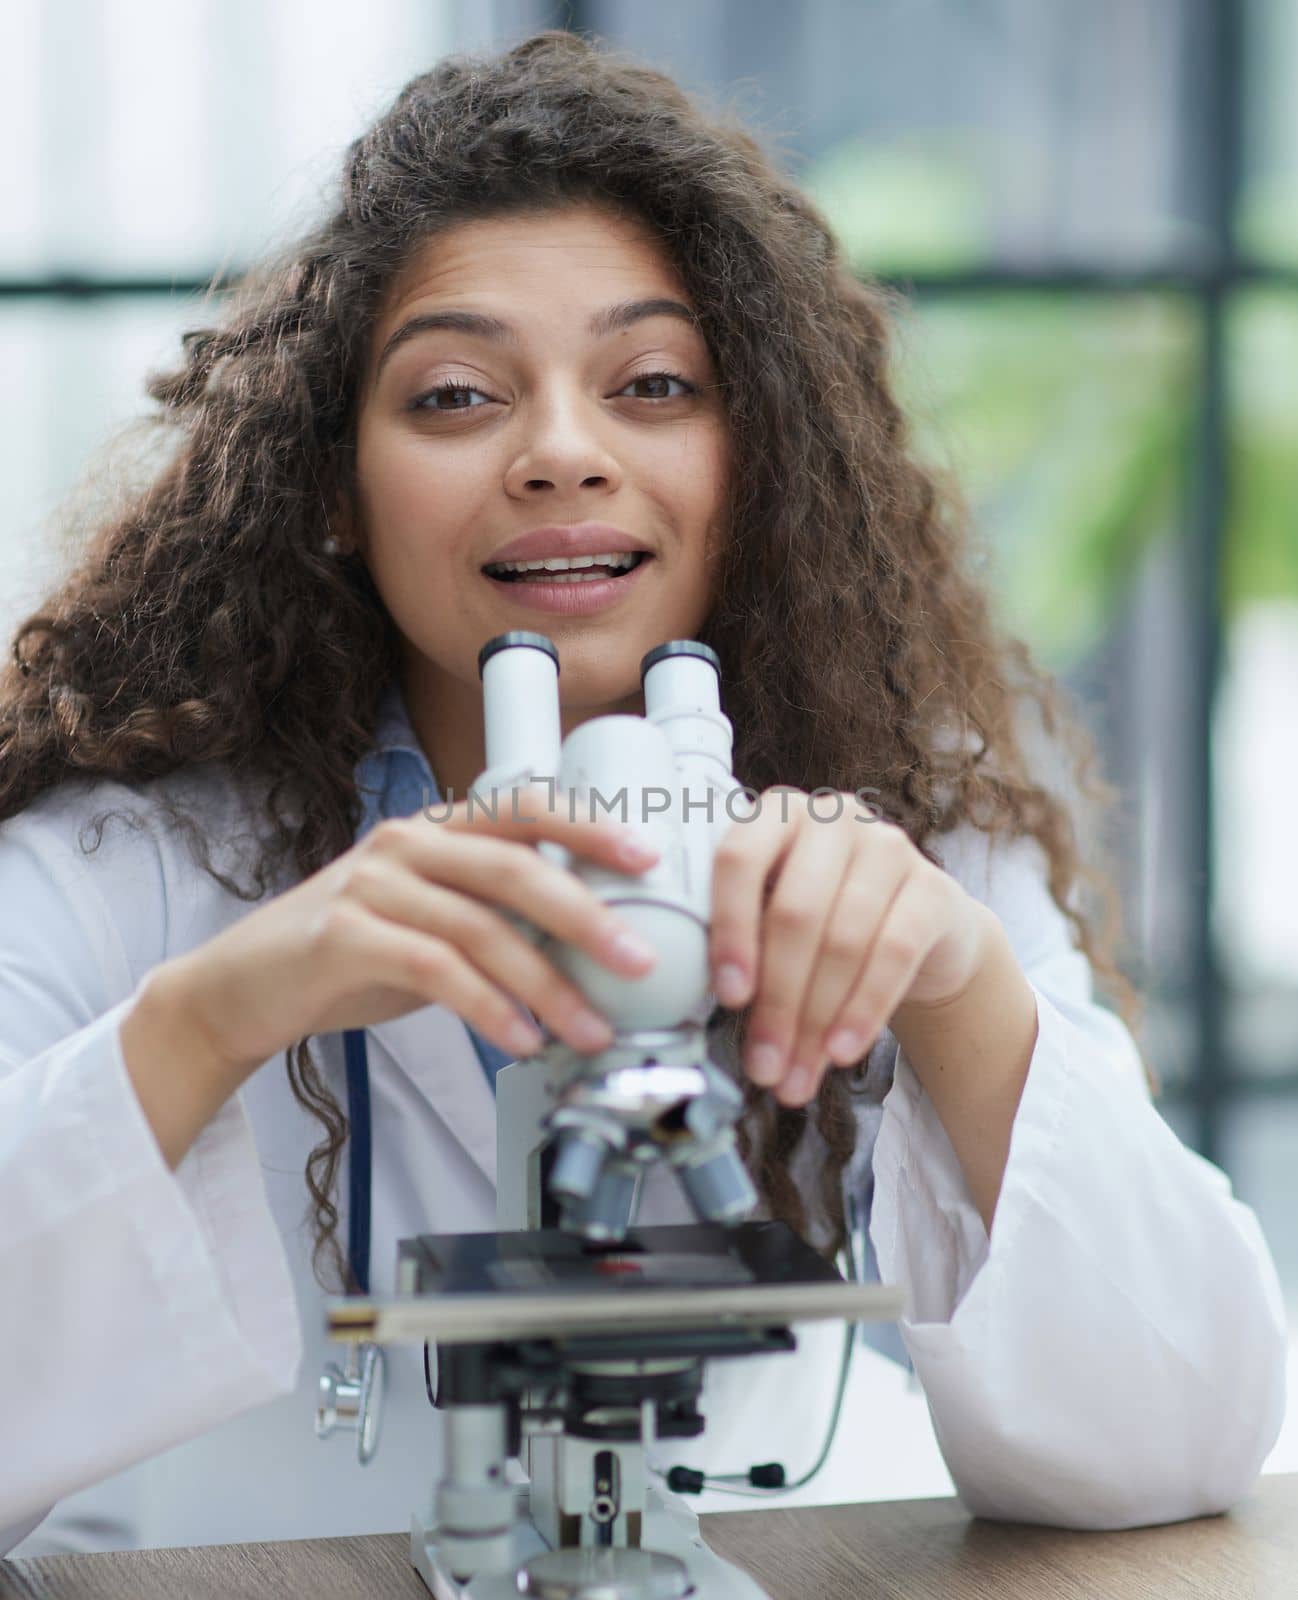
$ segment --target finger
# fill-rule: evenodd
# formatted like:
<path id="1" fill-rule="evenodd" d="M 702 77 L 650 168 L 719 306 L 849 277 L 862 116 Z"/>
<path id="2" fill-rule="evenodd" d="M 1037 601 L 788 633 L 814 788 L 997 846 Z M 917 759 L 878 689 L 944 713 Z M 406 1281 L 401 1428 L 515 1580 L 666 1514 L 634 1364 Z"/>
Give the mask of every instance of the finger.
<path id="1" fill-rule="evenodd" d="M 799 827 L 762 917 L 760 970 L 746 1042 L 746 1066 L 754 1082 L 768 1087 L 785 1077 L 803 1003 L 823 936 L 828 902 L 842 878 L 852 851 L 852 842 L 844 826 L 817 822 L 808 815 Z"/>
<path id="2" fill-rule="evenodd" d="M 609 1021 L 590 1006 L 581 990 L 531 945 L 488 904 L 440 884 L 429 883 L 388 863 L 362 861 L 348 878 L 346 891 L 351 901 L 387 919 L 451 943 L 476 967 L 506 992 L 519 998 L 554 1034 L 580 1051 L 604 1048 L 614 1039 Z"/>
<path id="3" fill-rule="evenodd" d="M 909 875 L 893 901 L 871 945 L 861 974 L 832 1029 L 848 1028 L 865 1039 L 867 1049 L 904 999 L 925 959 L 941 935 L 942 900 L 938 892 L 922 874 Z M 804 1104 L 817 1092 L 825 1065 L 817 1065 L 809 1081 L 801 1077 L 796 1084 L 782 1084 L 786 1104 Z"/>
<path id="4" fill-rule="evenodd" d="M 733 823 L 713 852 L 709 944 L 709 962 L 718 999 L 732 1010 L 746 1003 L 753 990 L 760 959 L 760 930 L 766 882 L 792 844 L 793 797 L 802 792 L 781 786 L 761 792 L 761 803 L 751 819 Z"/>
<path id="5" fill-rule="evenodd" d="M 914 870 L 917 855 L 907 835 L 899 828 L 887 825 L 852 834 L 853 852 L 830 911 L 815 962 L 791 1053 L 790 1069 L 813 1069 L 827 1059 L 846 1066 L 862 1054 L 849 1037 L 838 1039 L 834 1049 L 828 1047 L 828 1034 L 864 970 L 868 950 L 909 873 Z"/>
<path id="6" fill-rule="evenodd" d="M 514 1058 L 534 1053 L 545 1042 L 537 1029 L 521 1015 L 508 996 L 488 980 L 450 943 L 389 921 L 360 905 L 336 900 L 321 919 L 312 943 L 319 963 L 342 962 L 360 987 L 388 988 L 431 1004 L 442 1003 Z"/>
<path id="7" fill-rule="evenodd" d="M 620 822 L 608 815 L 592 815 L 575 790 L 559 790 L 556 784 L 535 783 L 490 793 L 480 802 L 465 800 L 442 817 L 426 811 L 418 816 L 452 833 L 492 834 L 533 845 L 542 838 L 561 844 L 572 851 L 624 872 L 644 870 L 659 859 L 659 852 L 641 828 Z"/>
<path id="8" fill-rule="evenodd" d="M 349 878 L 371 870 L 382 878 L 385 863 L 418 875 L 420 879 L 508 906 L 564 943 L 574 945 L 620 975 L 641 976 L 656 962 L 656 951 L 633 933 L 625 921 L 574 874 L 518 843 L 485 835 L 467 839 L 464 834 L 407 827 L 408 818 L 392 826 L 382 822 L 368 835 L 349 870 Z M 368 860 L 380 863 L 371 869 L 363 864 Z"/>

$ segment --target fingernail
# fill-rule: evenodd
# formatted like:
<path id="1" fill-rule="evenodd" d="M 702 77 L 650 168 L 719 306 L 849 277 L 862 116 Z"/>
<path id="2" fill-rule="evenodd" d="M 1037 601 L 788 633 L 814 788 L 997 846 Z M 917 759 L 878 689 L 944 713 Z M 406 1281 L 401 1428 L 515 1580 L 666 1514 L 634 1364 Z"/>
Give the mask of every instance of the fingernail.
<path id="1" fill-rule="evenodd" d="M 631 865 L 643 865 L 658 859 L 661 852 L 651 844 L 636 837 L 623 839 L 619 846 L 618 851 L 619 858 Z"/>
<path id="2" fill-rule="evenodd" d="M 542 1041 L 542 1035 L 527 1023 L 520 1020 L 509 1024 L 505 1035 L 508 1048 L 514 1051 L 520 1056 L 531 1054 L 540 1048 Z"/>
<path id="3" fill-rule="evenodd" d="M 762 1086 L 769 1086 L 779 1081 L 783 1074 L 784 1062 L 783 1052 L 778 1046 L 768 1043 L 759 1043 L 752 1048 L 749 1058 L 749 1075 L 754 1082 Z"/>
<path id="4" fill-rule="evenodd" d="M 723 963 L 717 970 L 715 983 L 716 993 L 722 1004 L 732 1007 L 742 1004 L 747 992 L 747 979 L 744 970 L 735 963 Z"/>
<path id="5" fill-rule="evenodd" d="M 613 936 L 608 943 L 609 952 L 619 961 L 640 965 L 656 961 L 657 952 L 654 947 L 638 936 L 628 931 L 623 931 Z"/>
<path id="6" fill-rule="evenodd" d="M 833 1033 L 827 1041 L 827 1052 L 832 1059 L 841 1064 L 848 1064 L 857 1060 L 863 1052 L 864 1039 L 862 1035 L 849 1028 L 842 1028 Z"/>
<path id="7" fill-rule="evenodd" d="M 613 1030 L 607 1021 L 597 1013 L 589 1010 L 580 1010 L 571 1019 L 565 1031 L 570 1040 L 580 1049 L 594 1050 L 607 1046 L 613 1040 Z"/>
<path id="8" fill-rule="evenodd" d="M 814 1079 L 813 1069 L 799 1064 L 793 1067 L 780 1088 L 781 1097 L 795 1104 L 805 1103 L 811 1091 Z"/>

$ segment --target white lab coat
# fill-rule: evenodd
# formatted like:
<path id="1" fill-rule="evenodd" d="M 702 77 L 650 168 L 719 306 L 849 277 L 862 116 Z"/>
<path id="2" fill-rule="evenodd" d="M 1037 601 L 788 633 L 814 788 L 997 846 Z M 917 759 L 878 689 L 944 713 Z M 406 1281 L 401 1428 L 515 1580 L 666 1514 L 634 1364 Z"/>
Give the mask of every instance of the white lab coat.
<path id="1" fill-rule="evenodd" d="M 360 1468 L 350 1435 L 320 1443 L 313 1435 L 315 1384 L 326 1357 L 321 1292 L 311 1276 L 303 1167 L 319 1126 L 294 1102 L 278 1055 L 206 1127 L 174 1175 L 164 1164 L 124 1071 L 118 1027 L 144 974 L 252 911 L 195 865 L 182 835 L 161 825 L 155 803 L 165 791 L 201 809 L 224 870 L 254 859 L 249 815 L 221 770 L 207 767 L 133 790 L 111 783 L 67 783 L 0 827 L 0 1448 L 0 1552 L 58 1505 L 41 1530 L 15 1552 L 291 1538 L 401 1529 L 436 1480 L 440 1419 L 425 1403 L 418 1351 L 393 1348 L 384 1434 L 376 1461 Z M 1233 1199 L 1225 1176 L 1179 1143 L 1151 1105 L 1132 1041 L 1121 1021 L 1091 1000 L 1091 972 L 1048 894 L 1035 842 L 995 843 L 966 826 L 945 841 L 944 866 L 999 916 L 1037 996 L 1039 1030 L 990 1244 L 949 1143 L 904 1054 L 882 1108 L 863 1108 L 862 1159 L 875 1171 L 870 1235 L 883 1278 L 908 1288 L 912 1312 L 900 1329 L 928 1398 L 939 1442 L 961 1497 L 979 1515 L 1100 1528 L 1180 1519 L 1226 1508 L 1249 1488 L 1280 1427 L 1284 1402 L 1285 1323 L 1275 1271 L 1252 1211 Z M 495 1103 L 463 1023 L 433 1005 L 370 1030 L 374 1136 L 373 1290 L 391 1290 L 397 1238 L 420 1232 L 490 1229 L 494 1224 Z M 687 1458 L 732 1471 L 755 1459 L 805 1460 L 823 1428 L 836 1373 L 837 1332 L 826 1324 L 793 1355 L 716 1364 L 708 1371 L 708 1432 Z M 109 820 L 97 851 L 80 851 L 78 829 L 113 806 L 143 814 L 144 829 Z M 686 1220 L 669 1181 L 641 1220 Z M 341 1050 L 336 1036 L 316 1043 L 324 1071 L 342 1094 Z"/>

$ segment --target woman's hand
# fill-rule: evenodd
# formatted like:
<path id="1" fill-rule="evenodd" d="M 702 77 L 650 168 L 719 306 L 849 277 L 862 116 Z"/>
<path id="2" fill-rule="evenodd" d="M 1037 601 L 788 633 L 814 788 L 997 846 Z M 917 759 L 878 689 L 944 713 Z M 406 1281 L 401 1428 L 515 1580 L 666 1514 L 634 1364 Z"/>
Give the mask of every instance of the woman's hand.
<path id="1" fill-rule="evenodd" d="M 642 976 L 656 957 L 576 876 L 529 847 L 543 838 L 626 874 L 645 870 L 656 860 L 631 831 L 606 820 L 571 820 L 556 808 L 552 791 L 516 790 L 509 817 L 464 802 L 438 823 L 423 814 L 383 822 L 335 861 L 184 955 L 163 962 L 146 975 L 120 1025 L 122 1059 L 164 1159 L 174 1169 L 224 1102 L 263 1061 L 309 1035 L 388 1020 L 437 1001 L 446 1005 L 516 1058 L 540 1049 L 543 1036 L 516 1008 L 519 1000 L 578 1052 L 593 1052 L 612 1042 L 612 1029 L 573 985 L 491 903 L 497 902 L 624 975 Z"/>
<path id="2" fill-rule="evenodd" d="M 864 809 L 855 795 L 777 787 L 764 791 L 755 817 L 732 824 L 714 855 L 710 951 L 714 990 L 722 1004 L 735 1008 L 751 1002 L 744 1067 L 755 1083 L 771 1088 L 784 1106 L 803 1105 L 815 1096 L 826 1067 L 859 1061 L 900 1007 L 937 1007 L 958 996 L 976 975 L 989 947 L 992 914 L 946 873 L 926 860 L 901 828 Z"/>
<path id="3" fill-rule="evenodd" d="M 594 1052 L 613 1040 L 608 1021 L 590 1008 L 580 990 L 510 924 L 497 905 L 522 914 L 531 924 L 581 948 L 619 974 L 639 977 L 653 965 L 654 956 L 579 878 L 530 847 L 539 840 L 553 840 L 577 854 L 627 873 L 643 871 L 657 856 L 642 849 L 633 831 L 606 820 L 572 820 L 537 788 L 518 789 L 512 817 L 504 804 L 494 818 L 477 803 L 470 818 L 467 799 L 437 823 L 422 814 L 384 821 L 335 861 L 176 961 L 189 1012 L 224 1060 L 255 1065 L 307 1035 L 381 1022 L 435 1002 L 444 1004 L 516 1058 L 539 1050 L 543 1036 L 516 1008 L 519 1001 L 576 1051 Z M 624 854 L 628 842 L 641 853 Z"/>

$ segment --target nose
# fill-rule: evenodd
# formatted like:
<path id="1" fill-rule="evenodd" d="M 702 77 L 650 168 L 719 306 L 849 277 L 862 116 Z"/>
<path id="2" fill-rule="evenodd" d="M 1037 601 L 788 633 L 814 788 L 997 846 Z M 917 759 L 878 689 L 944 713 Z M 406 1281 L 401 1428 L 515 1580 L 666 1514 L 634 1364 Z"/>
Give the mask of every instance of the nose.
<path id="1" fill-rule="evenodd" d="M 551 491 L 561 496 L 592 488 L 612 491 L 621 485 L 622 469 L 603 434 L 611 422 L 598 414 L 598 402 L 566 391 L 551 390 L 547 395 L 538 397 L 522 421 L 521 437 L 507 473 L 506 492 L 517 497 L 532 496 L 541 491 Z"/>

